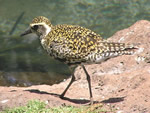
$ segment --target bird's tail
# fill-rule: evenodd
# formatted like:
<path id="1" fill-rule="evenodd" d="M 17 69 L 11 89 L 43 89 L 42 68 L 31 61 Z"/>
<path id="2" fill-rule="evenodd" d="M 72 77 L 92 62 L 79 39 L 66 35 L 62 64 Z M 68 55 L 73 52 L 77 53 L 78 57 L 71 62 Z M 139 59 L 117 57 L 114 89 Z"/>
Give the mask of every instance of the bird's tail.
<path id="1" fill-rule="evenodd" d="M 124 44 L 124 48 L 125 49 L 121 50 L 122 55 L 131 55 L 135 53 L 135 52 L 138 48 L 136 45 L 132 44 Z"/>
<path id="2" fill-rule="evenodd" d="M 99 44 L 104 46 L 102 47 L 101 45 L 100 47 L 103 51 L 105 53 L 109 52 L 107 53 L 111 52 L 109 53 L 113 53 L 116 55 L 114 56 L 123 55 L 130 55 L 134 53 L 137 48 L 138 50 L 138 47 L 136 45 L 132 44 L 118 43 L 108 42 L 104 42 L 101 44 Z"/>

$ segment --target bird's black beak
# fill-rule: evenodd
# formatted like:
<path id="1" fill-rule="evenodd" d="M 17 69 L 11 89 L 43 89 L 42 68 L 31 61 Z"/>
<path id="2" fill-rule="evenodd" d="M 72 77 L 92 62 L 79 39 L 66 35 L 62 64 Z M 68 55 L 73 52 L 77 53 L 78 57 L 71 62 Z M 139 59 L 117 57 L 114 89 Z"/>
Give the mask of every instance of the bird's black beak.
<path id="1" fill-rule="evenodd" d="M 32 33 L 30 26 L 27 30 L 20 35 L 21 37 L 28 34 Z"/>

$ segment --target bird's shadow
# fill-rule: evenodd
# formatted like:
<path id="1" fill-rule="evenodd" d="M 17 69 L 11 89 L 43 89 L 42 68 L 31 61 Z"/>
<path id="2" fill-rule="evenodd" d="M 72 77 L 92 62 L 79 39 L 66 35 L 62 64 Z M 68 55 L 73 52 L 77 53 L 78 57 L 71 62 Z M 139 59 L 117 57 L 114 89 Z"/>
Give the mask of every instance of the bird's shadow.
<path id="1" fill-rule="evenodd" d="M 71 99 L 67 97 L 65 97 L 61 98 L 61 99 L 69 101 L 76 104 L 84 104 L 89 103 L 89 100 L 83 99 L 84 100 L 80 99 Z M 55 93 L 50 93 L 43 91 L 42 91 L 35 89 L 28 89 L 30 90 L 25 90 L 23 91 L 28 91 L 32 93 L 45 94 L 51 95 L 56 97 L 59 98 L 60 98 L 60 95 Z"/>
<path id="2" fill-rule="evenodd" d="M 90 100 L 84 99 L 71 99 L 67 97 L 64 97 L 60 99 L 66 100 L 73 103 L 78 104 L 83 104 L 88 105 L 89 102 L 90 104 Z M 124 98 L 126 97 L 117 97 L 115 98 L 110 98 L 106 100 L 100 101 L 94 101 L 94 103 L 115 103 L 119 102 L 124 101 Z M 42 94 L 46 94 L 54 96 L 58 98 L 60 98 L 60 95 L 55 93 L 50 93 L 43 91 L 42 91 L 35 89 L 28 89 L 30 90 L 25 90 L 23 91 L 28 91 L 32 93 Z"/>
<path id="3" fill-rule="evenodd" d="M 115 103 L 119 102 L 124 101 L 124 98 L 126 97 L 117 97 L 113 98 L 110 98 L 106 100 L 101 101 L 101 103 Z"/>

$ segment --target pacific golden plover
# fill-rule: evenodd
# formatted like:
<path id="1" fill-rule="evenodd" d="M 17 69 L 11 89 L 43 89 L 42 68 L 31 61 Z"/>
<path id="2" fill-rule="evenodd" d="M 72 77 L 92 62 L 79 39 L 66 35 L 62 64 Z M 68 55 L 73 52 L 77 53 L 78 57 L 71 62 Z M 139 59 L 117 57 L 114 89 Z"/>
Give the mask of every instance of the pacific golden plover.
<path id="1" fill-rule="evenodd" d="M 34 33 L 38 35 L 41 43 L 43 47 L 48 53 L 52 57 L 69 65 L 69 67 L 81 65 L 86 75 L 88 83 L 90 96 L 90 100 L 91 104 L 93 103 L 93 99 L 91 87 L 91 83 L 90 76 L 87 71 L 84 65 L 88 64 L 99 63 L 113 57 L 121 55 L 128 55 L 132 54 L 132 50 L 136 48 L 135 47 L 131 45 L 122 43 L 119 43 L 109 42 L 103 39 L 102 38 L 99 34 L 97 34 L 90 30 L 76 25 L 65 25 L 67 24 L 53 26 L 50 21 L 45 17 L 41 16 L 34 18 L 28 29 L 23 33 L 20 35 L 23 36 L 30 33 Z M 64 91 L 60 96 L 62 99 L 73 82 L 75 81 L 74 71 L 72 68 L 72 78 L 70 82 Z"/>

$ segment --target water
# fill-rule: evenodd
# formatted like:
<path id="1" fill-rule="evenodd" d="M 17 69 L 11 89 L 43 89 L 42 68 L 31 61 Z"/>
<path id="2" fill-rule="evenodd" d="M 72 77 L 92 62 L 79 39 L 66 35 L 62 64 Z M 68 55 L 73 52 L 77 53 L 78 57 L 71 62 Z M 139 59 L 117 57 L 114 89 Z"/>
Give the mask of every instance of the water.
<path id="1" fill-rule="evenodd" d="M 107 38 L 113 35 L 117 31 L 128 27 L 134 23 L 139 20 L 145 19 L 146 20 L 150 20 L 150 0 L 110 0 L 50 0 L 0 0 L 0 61 L 0 85 L 8 86 L 12 85 L 19 86 L 29 86 L 35 84 L 52 84 L 57 83 L 68 77 L 70 73 L 67 66 L 64 64 L 54 60 L 50 58 L 42 48 L 36 36 L 32 36 L 20 37 L 19 35 L 26 29 L 33 18 L 40 15 L 48 17 L 54 25 L 59 24 L 75 24 L 83 26 L 89 28 L 97 33 L 101 34 L 102 37 Z M 17 21 L 23 12 L 24 14 L 21 19 Z M 18 22 L 16 26 L 12 29 L 16 22 Z"/>

